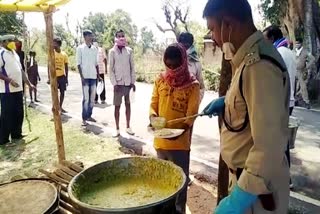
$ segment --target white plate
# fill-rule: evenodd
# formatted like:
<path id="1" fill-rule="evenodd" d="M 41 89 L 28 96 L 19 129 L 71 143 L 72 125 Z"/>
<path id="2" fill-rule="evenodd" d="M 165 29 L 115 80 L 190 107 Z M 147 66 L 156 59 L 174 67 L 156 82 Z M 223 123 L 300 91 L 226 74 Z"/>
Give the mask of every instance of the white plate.
<path id="1" fill-rule="evenodd" d="M 183 134 L 184 133 L 184 129 L 171 129 L 165 128 L 163 129 L 152 131 L 151 132 L 155 138 L 166 139 L 177 137 Z M 166 132 L 168 133 L 163 133 Z"/>

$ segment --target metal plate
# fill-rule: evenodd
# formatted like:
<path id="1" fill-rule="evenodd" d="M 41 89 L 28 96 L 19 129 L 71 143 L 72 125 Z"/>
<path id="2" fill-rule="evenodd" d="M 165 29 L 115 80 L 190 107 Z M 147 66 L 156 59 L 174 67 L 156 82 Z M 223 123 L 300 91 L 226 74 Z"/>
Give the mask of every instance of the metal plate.
<path id="1" fill-rule="evenodd" d="M 55 185 L 47 180 L 43 179 L 24 179 L 0 185 L 0 213 L 21 214 L 21 213 L 36 214 L 48 214 L 52 212 L 57 209 L 58 205 L 58 191 Z"/>

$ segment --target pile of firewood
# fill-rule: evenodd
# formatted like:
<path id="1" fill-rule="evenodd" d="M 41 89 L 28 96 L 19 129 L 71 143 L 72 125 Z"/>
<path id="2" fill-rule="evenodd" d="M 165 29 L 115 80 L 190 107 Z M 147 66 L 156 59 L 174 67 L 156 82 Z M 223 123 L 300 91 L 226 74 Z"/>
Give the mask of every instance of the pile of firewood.
<path id="1" fill-rule="evenodd" d="M 68 161 L 63 161 L 61 165 L 60 163 L 56 168 L 56 169 L 52 171 L 40 169 L 39 171 L 60 186 L 60 195 L 59 212 L 57 213 L 64 214 L 76 214 L 80 213 L 72 204 L 72 202 L 70 198 L 69 199 L 68 191 L 67 191 L 69 183 L 72 179 L 75 176 L 79 173 L 84 169 L 83 163 L 79 162 L 72 163 Z"/>

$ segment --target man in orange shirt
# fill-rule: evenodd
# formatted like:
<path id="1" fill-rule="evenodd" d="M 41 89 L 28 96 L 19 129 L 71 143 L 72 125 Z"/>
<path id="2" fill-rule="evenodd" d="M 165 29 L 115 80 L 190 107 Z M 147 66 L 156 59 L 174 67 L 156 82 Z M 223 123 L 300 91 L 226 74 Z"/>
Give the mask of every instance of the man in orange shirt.
<path id="1" fill-rule="evenodd" d="M 66 113 L 66 112 L 62 107 L 65 95 L 65 92 L 67 88 L 68 82 L 68 58 L 67 54 L 63 51 L 61 49 L 62 41 L 60 38 L 56 38 L 53 40 L 53 44 L 55 52 L 55 64 L 56 74 L 57 78 L 58 88 L 60 92 L 60 109 L 62 113 Z"/>
<path id="2" fill-rule="evenodd" d="M 188 70 L 187 54 L 185 48 L 179 44 L 172 44 L 166 50 L 164 56 L 164 62 L 166 66 L 166 70 L 156 81 L 154 86 L 150 109 L 150 121 L 157 117 L 164 117 L 167 121 L 197 114 L 200 101 L 200 86 L 195 77 L 191 76 Z M 185 131 L 181 136 L 170 139 L 154 139 L 154 148 L 156 149 L 158 158 L 171 161 L 183 169 L 188 179 L 189 175 L 190 151 L 191 138 L 190 129 L 194 123 L 194 119 L 190 119 L 179 123 L 169 125 L 165 128 L 184 129 Z M 187 185 L 190 181 L 186 181 L 185 186 L 181 193 L 178 195 L 176 203 L 176 209 L 177 213 L 185 214 L 187 195 Z"/>

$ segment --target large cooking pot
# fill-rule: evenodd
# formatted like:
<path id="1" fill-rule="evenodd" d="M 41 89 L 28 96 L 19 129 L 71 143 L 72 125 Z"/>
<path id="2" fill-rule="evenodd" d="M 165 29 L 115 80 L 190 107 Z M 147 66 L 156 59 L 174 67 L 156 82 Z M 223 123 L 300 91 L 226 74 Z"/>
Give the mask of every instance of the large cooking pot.
<path id="1" fill-rule="evenodd" d="M 69 195 L 75 206 L 79 209 L 81 213 L 92 214 L 110 213 L 117 214 L 121 213 L 130 214 L 166 214 L 175 213 L 175 202 L 177 195 L 186 184 L 186 176 L 181 168 L 170 162 L 153 158 L 143 157 L 128 157 L 126 158 L 116 159 L 100 163 L 85 170 L 72 179 L 69 185 L 68 190 Z M 151 187 L 151 192 L 155 190 L 160 192 L 164 189 L 168 190 L 166 194 L 145 204 L 139 204 L 133 205 L 135 201 L 131 203 L 131 199 L 141 198 L 136 196 L 151 197 L 158 194 L 144 195 L 145 191 L 141 191 L 141 186 L 136 190 L 135 182 Z M 125 184 L 123 190 L 128 189 L 126 193 L 119 191 L 118 195 L 113 189 Z M 97 193 L 103 191 L 103 197 L 97 199 Z M 106 201 L 110 201 L 108 205 L 102 203 Z M 104 198 L 105 194 L 109 194 L 107 199 Z M 128 201 L 122 201 L 127 197 Z M 101 201 L 96 203 L 96 199 Z M 140 199 L 136 200 L 141 203 Z"/>

